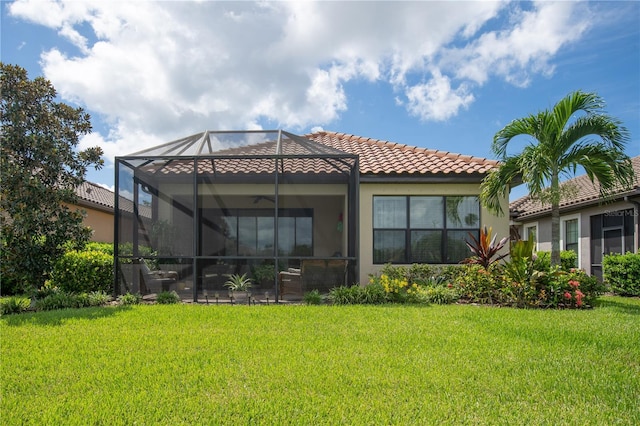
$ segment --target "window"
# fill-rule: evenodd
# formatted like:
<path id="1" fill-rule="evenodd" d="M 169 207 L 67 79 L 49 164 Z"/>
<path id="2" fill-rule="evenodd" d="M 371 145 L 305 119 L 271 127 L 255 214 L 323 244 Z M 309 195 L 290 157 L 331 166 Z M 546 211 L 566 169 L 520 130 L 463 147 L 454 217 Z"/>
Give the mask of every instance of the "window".
<path id="1" fill-rule="evenodd" d="M 273 209 L 231 209 L 223 210 L 210 209 L 202 211 L 202 235 L 201 242 L 203 255 L 222 256 L 271 256 L 275 254 L 274 248 L 275 224 Z M 278 256 L 313 256 L 313 209 L 280 209 L 278 220 Z"/>
<path id="2" fill-rule="evenodd" d="M 533 225 L 535 226 L 529 226 L 525 228 L 525 240 L 529 241 L 531 240 L 537 243 L 537 225 Z"/>
<path id="3" fill-rule="evenodd" d="M 579 234 L 578 229 L 578 219 L 577 218 L 571 219 L 563 221 L 564 226 L 563 241 L 563 249 L 573 251 L 578 255 L 578 238 Z"/>
<path id="4" fill-rule="evenodd" d="M 470 232 L 478 239 L 480 223 L 480 209 L 477 196 L 373 196 L 373 241 L 374 263 L 457 263 L 470 255 L 465 242 Z"/>

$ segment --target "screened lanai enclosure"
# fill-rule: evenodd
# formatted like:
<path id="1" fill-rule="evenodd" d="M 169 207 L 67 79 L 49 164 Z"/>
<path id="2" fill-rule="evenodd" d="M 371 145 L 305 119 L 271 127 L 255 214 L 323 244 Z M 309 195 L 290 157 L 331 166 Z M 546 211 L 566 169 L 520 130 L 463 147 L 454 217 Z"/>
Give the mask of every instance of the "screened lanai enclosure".
<path id="1" fill-rule="evenodd" d="M 232 276 L 244 276 L 252 281 L 253 298 L 277 300 L 294 300 L 315 289 L 326 293 L 333 287 L 357 282 L 358 200 L 358 157 L 281 130 L 273 131 L 207 131 L 115 159 L 116 210 L 115 221 L 116 293 L 139 293 L 150 298 L 162 291 L 175 291 L 184 299 L 199 301 L 228 298 L 229 293 L 226 284 Z"/>

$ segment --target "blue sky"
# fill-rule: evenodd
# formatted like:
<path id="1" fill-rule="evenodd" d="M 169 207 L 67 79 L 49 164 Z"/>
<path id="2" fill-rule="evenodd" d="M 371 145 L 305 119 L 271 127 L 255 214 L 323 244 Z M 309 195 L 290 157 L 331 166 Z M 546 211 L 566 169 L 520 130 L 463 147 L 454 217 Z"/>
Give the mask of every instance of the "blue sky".
<path id="1" fill-rule="evenodd" d="M 2 2 L 1 61 L 26 67 L 30 77 L 44 76 L 54 84 L 62 101 L 85 108 L 92 116 L 94 132 L 82 140 L 81 147 L 100 145 L 105 152 L 106 168 L 88 173 L 88 180 L 113 187 L 113 158 L 204 130 L 256 129 L 284 129 L 300 134 L 319 128 L 434 149 L 492 158 L 490 147 L 493 135 L 510 121 L 549 107 L 573 90 L 595 91 L 607 102 L 606 112 L 622 121 L 631 134 L 627 155 L 640 156 L 640 2 L 503 2 L 288 2 L 134 1 L 130 2 L 17 0 Z M 512 199 L 524 194 L 523 186 L 512 190 Z"/>

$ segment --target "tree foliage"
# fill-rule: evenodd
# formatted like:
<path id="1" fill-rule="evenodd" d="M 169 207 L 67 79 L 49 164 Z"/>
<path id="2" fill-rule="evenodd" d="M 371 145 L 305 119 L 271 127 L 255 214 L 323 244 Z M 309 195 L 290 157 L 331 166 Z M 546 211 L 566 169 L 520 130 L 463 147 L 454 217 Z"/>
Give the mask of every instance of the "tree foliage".
<path id="1" fill-rule="evenodd" d="M 1 115 L 1 151 L 0 162 L 2 249 L 2 293 L 23 291 L 32 286 L 42 285 L 55 261 L 61 256 L 68 245 L 82 246 L 89 238 L 89 230 L 82 225 L 83 214 L 71 205 L 77 203 L 76 187 L 84 181 L 87 168 L 92 165 L 98 170 L 103 164 L 102 151 L 99 147 L 77 150 L 81 136 L 91 132 L 90 116 L 81 108 L 74 108 L 56 100 L 56 91 L 49 81 L 41 77 L 29 81 L 26 70 L 18 66 L 0 63 Z"/>
<path id="2" fill-rule="evenodd" d="M 501 161 L 500 167 L 487 175 L 481 185 L 481 201 L 489 209 L 501 215 L 500 198 L 508 196 L 509 185 L 519 177 L 526 186 L 530 195 L 551 207 L 552 224 L 551 235 L 551 265 L 560 265 L 560 247 L 559 204 L 566 190 L 560 182 L 561 176 L 572 177 L 579 166 L 583 167 L 592 184 L 598 182 L 601 199 L 607 200 L 619 190 L 633 187 L 635 177 L 631 161 L 624 151 L 630 135 L 620 121 L 603 112 L 604 102 L 597 94 L 576 91 L 561 99 L 552 109 L 512 121 L 494 136 L 492 149 Z M 519 154 L 509 155 L 506 150 L 510 142 L 518 136 L 529 136 L 530 141 Z"/>

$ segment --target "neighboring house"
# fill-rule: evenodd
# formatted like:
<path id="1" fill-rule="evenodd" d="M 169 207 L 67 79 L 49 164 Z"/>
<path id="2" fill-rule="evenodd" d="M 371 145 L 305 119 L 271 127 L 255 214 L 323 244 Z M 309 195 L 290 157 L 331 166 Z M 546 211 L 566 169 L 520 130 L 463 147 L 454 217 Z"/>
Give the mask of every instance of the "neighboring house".
<path id="1" fill-rule="evenodd" d="M 114 239 L 114 207 L 115 203 L 114 192 L 94 183 L 86 181 L 75 190 L 78 197 L 78 202 L 74 207 L 84 211 L 85 215 L 83 222 L 84 225 L 90 227 L 92 231 L 91 241 L 112 243 Z M 133 204 L 127 199 L 121 196 L 120 203 L 120 207 L 122 214 L 121 221 L 121 231 L 131 233 L 133 228 L 132 221 Z M 150 207 L 145 205 L 140 205 L 138 211 L 138 217 L 148 225 L 148 221 L 151 215 Z"/>
<path id="2" fill-rule="evenodd" d="M 100 242 L 113 242 L 114 232 L 114 192 L 90 182 L 85 182 L 76 189 L 76 193 L 78 197 L 77 207 L 86 212 L 85 216 L 83 221 L 84 225 L 90 227 L 92 231 L 91 241 Z"/>
<path id="3" fill-rule="evenodd" d="M 578 255 L 578 266 L 592 275 L 602 278 L 602 260 L 604 255 L 612 253 L 638 252 L 639 248 L 640 172 L 640 156 L 632 158 L 637 181 L 635 186 L 631 190 L 618 192 L 610 202 L 604 203 L 600 200 L 598 183 L 592 184 L 587 175 L 578 176 L 564 183 L 572 186 L 571 194 L 560 203 L 560 250 L 574 250 Z M 523 239 L 535 238 L 538 251 L 551 251 L 551 219 L 550 206 L 544 205 L 527 195 L 510 203 L 512 226 Z"/>
<path id="4" fill-rule="evenodd" d="M 150 223 L 133 220 L 134 230 L 123 231 L 124 207 L 116 204 L 118 244 L 131 244 L 133 252 L 117 254 L 124 267 L 150 250 L 158 255 L 151 259 L 180 274 L 181 289 L 192 293 L 194 298 L 202 299 L 203 292 L 222 291 L 223 277 L 230 273 L 252 273 L 271 266 L 273 278 L 257 285 L 254 291 L 276 291 L 277 270 L 301 269 L 303 283 L 311 265 L 346 265 L 346 270 L 336 282 L 328 282 L 327 276 L 338 276 L 326 269 L 320 280 L 307 282 L 306 291 L 323 281 L 326 286 L 368 282 L 369 275 L 376 273 L 387 263 L 407 265 L 414 263 L 456 264 L 470 254 L 465 244 L 469 233 L 477 236 L 481 227 L 490 226 L 498 235 L 508 235 L 510 218 L 494 216 L 479 205 L 479 185 L 486 173 L 499 165 L 496 161 L 409 146 L 346 134 L 323 131 L 301 136 L 282 131 L 215 132 L 207 131 L 130 155 L 115 158 L 116 191 L 138 217 L 143 206 L 149 209 Z M 134 291 L 140 288 L 139 275 L 123 267 L 120 291 Z M 506 211 L 508 203 L 506 197 L 502 207 Z"/>

